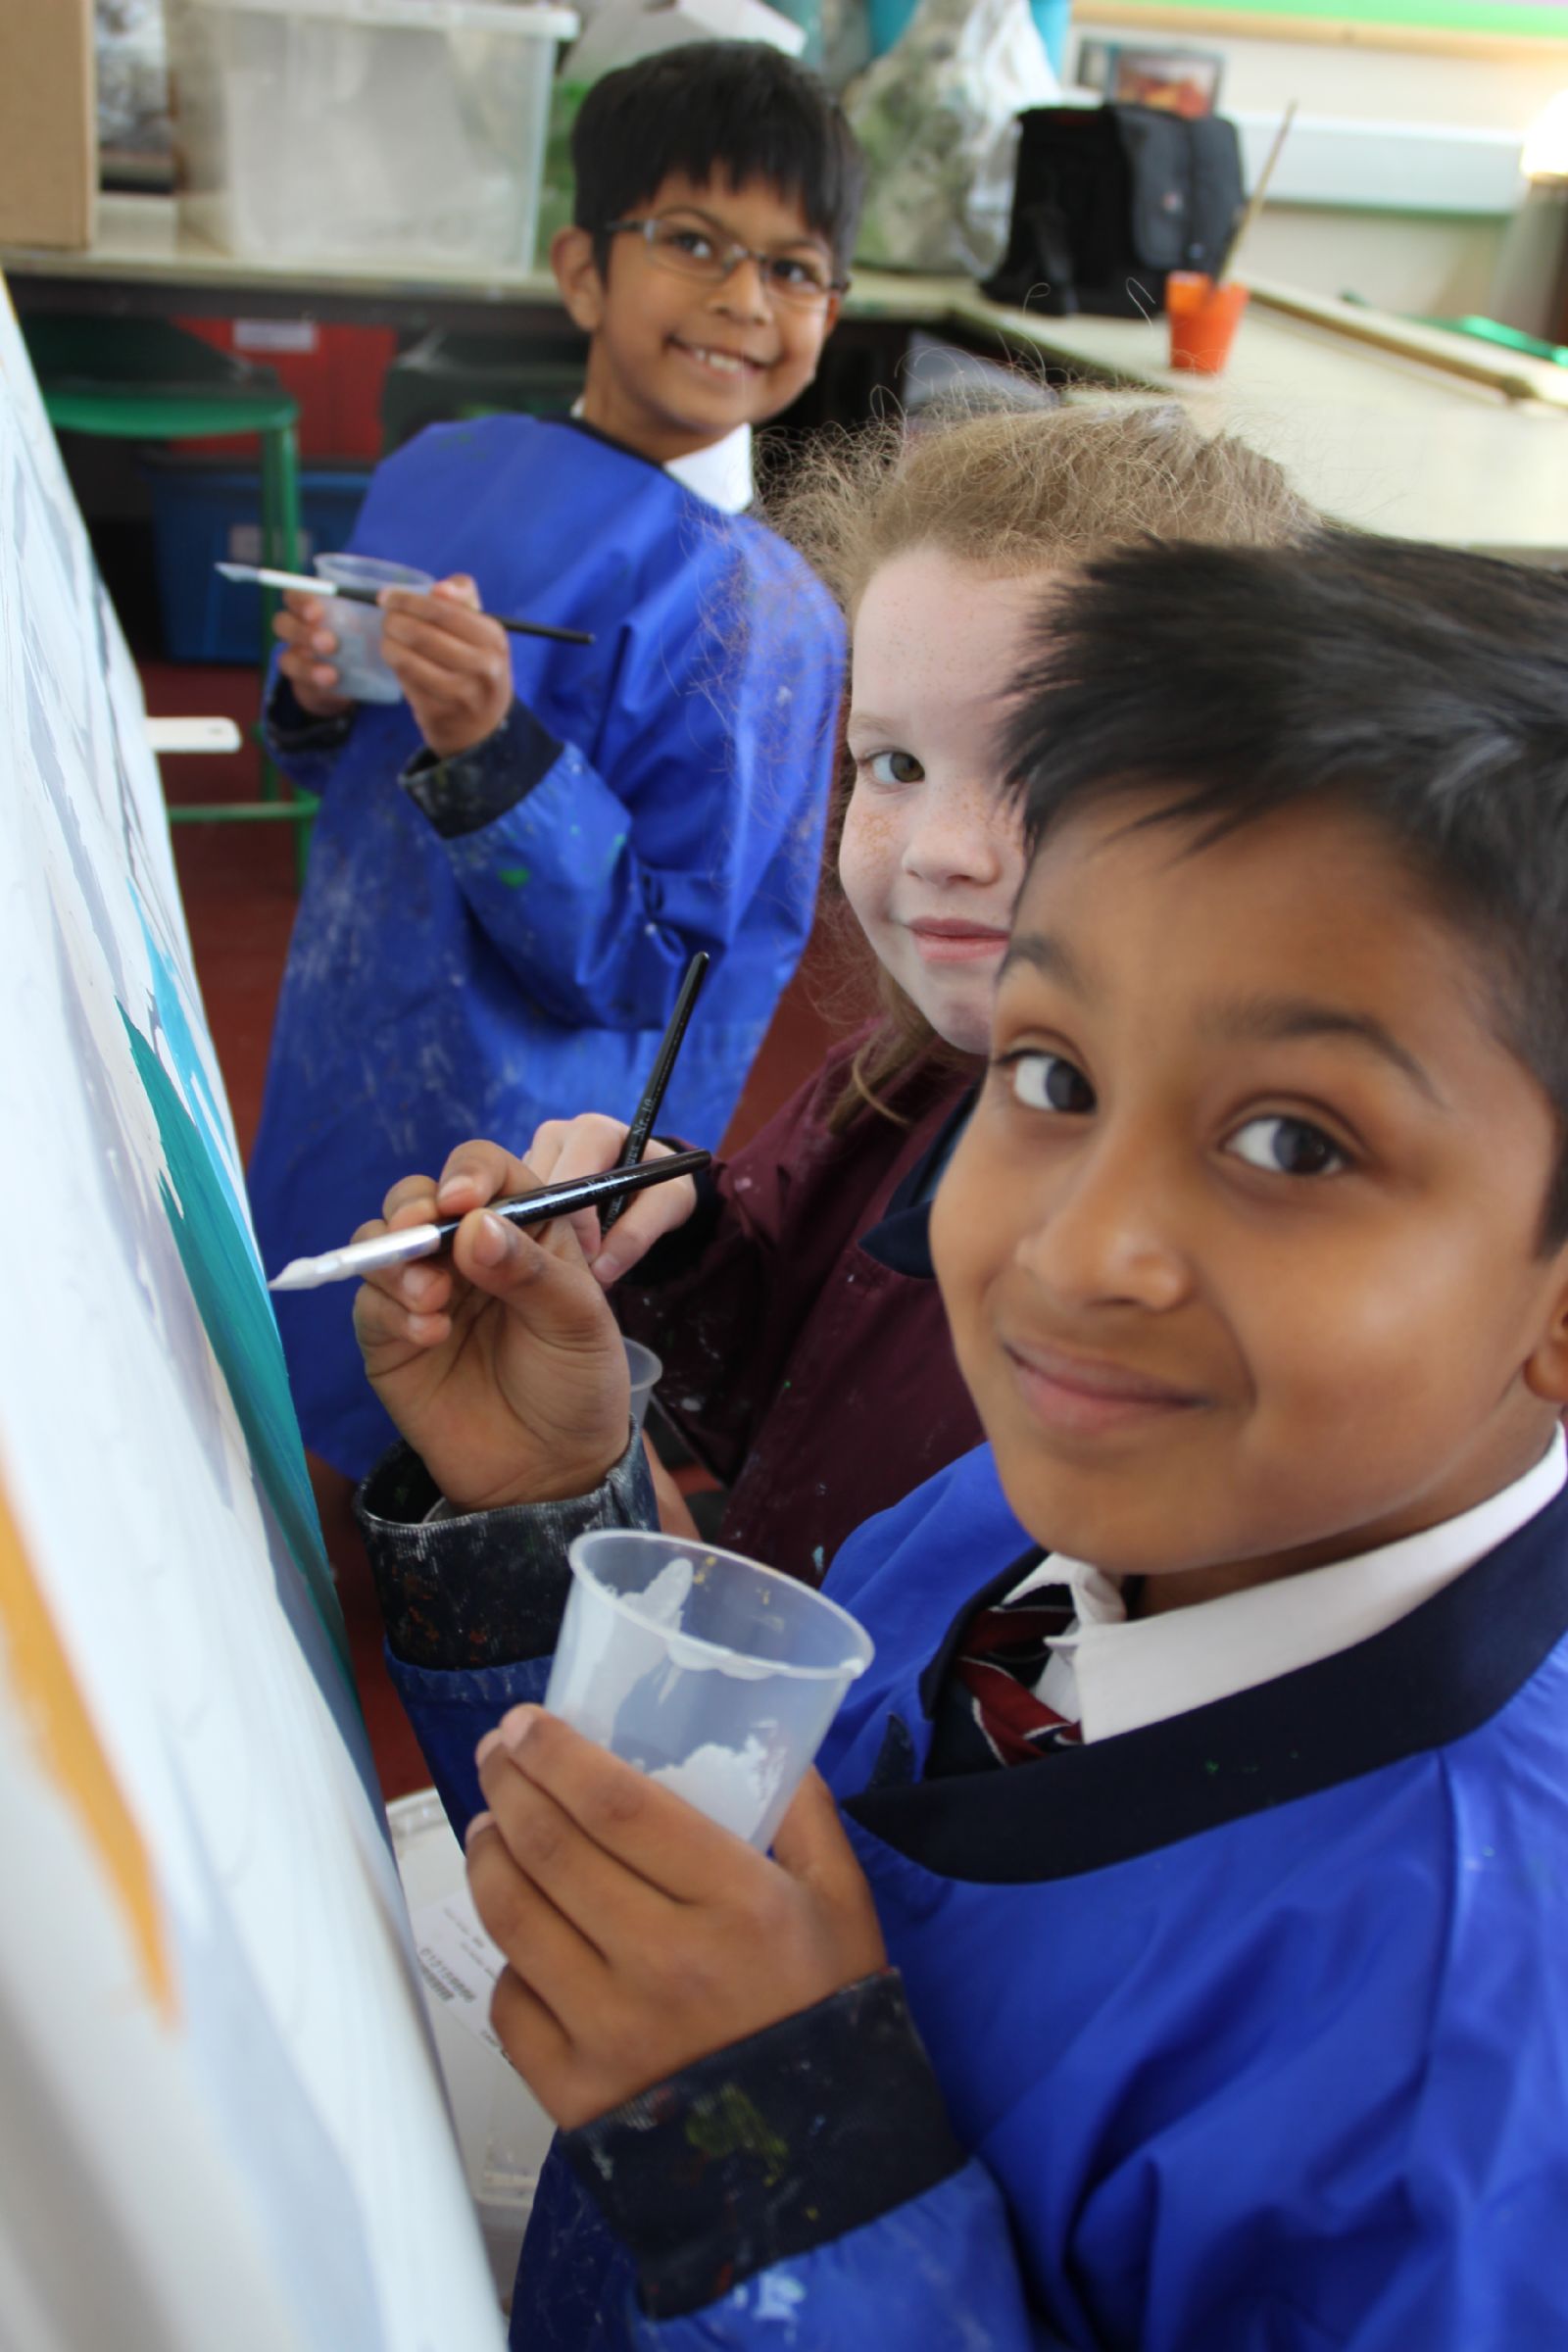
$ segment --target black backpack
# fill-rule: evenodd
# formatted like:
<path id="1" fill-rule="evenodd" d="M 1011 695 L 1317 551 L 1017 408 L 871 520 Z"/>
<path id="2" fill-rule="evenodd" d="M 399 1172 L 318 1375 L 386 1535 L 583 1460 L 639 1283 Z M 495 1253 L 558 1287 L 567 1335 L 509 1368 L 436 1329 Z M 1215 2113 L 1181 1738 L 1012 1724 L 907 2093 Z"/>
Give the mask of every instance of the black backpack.
<path id="1" fill-rule="evenodd" d="M 1166 275 L 1173 270 L 1214 270 L 1237 223 L 1244 193 L 1239 140 L 1233 122 L 1216 115 L 1190 121 L 1160 109 L 1110 103 L 1098 108 L 1052 107 L 1023 113 L 1008 248 L 983 290 L 990 298 L 1062 317 L 1080 312 L 1128 318 L 1162 309 Z"/>

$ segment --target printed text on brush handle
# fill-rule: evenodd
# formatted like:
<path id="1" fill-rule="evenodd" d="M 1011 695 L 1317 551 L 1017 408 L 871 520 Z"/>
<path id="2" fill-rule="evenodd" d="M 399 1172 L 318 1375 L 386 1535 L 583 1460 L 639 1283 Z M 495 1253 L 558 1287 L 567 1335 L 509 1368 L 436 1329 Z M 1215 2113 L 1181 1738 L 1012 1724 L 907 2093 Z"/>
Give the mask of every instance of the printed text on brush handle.
<path id="1" fill-rule="evenodd" d="M 710 1154 L 706 1151 L 691 1151 L 626 1167 L 614 1168 L 484 1204 L 490 1211 L 519 1225 L 549 1221 L 583 1207 L 684 1175 L 694 1175 L 710 1164 Z M 462 1218 L 440 1219 L 435 1228 L 444 1246 L 458 1230 Z"/>

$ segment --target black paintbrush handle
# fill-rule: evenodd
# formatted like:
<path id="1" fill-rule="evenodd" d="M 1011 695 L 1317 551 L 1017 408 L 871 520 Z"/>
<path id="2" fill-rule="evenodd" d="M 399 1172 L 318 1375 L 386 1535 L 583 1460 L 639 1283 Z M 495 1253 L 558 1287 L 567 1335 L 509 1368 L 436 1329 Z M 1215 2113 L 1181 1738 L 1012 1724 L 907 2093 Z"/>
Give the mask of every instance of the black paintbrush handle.
<path id="1" fill-rule="evenodd" d="M 618 1167 L 487 1203 L 488 1210 L 510 1222 L 524 1226 L 548 1221 L 653 1185 L 695 1173 L 710 1164 L 710 1154 L 705 1151 L 693 1151 L 640 1163 L 634 1167 Z M 435 1223 L 442 1247 L 449 1243 L 464 1219 L 448 1218 Z"/>
<path id="2" fill-rule="evenodd" d="M 497 613 L 488 614 L 510 633 L 531 636 L 573 645 L 590 646 L 596 641 L 591 633 L 553 624 L 546 624 Z M 322 583 L 322 594 L 374 607 L 380 603 L 381 592 L 367 587 L 351 586 L 328 586 Z"/>
<path id="3" fill-rule="evenodd" d="M 618 1164 L 623 1170 L 641 1164 L 710 960 L 707 951 L 697 951 L 690 961 L 650 1076 L 628 1131 Z M 612 1197 L 600 1211 L 601 1231 L 608 1232 L 626 1206 L 626 1196 Z"/>

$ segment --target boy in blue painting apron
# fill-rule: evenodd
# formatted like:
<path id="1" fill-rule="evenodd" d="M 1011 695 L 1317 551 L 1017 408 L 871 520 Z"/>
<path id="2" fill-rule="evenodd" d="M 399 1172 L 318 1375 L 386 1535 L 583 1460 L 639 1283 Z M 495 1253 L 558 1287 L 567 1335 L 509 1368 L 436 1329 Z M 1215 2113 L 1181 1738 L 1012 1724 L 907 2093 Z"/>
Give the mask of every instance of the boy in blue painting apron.
<path id="1" fill-rule="evenodd" d="M 377 469 L 353 540 L 356 552 L 420 567 L 439 585 L 389 610 L 381 642 L 405 695 L 391 705 L 344 701 L 319 601 L 293 597 L 267 729 L 277 759 L 322 801 L 285 976 L 249 1183 L 260 1247 L 269 1270 L 351 1234 L 409 1166 L 436 1167 L 457 1140 L 479 1131 L 523 1143 L 542 1118 L 591 1102 L 635 1105 L 691 953 L 706 948 L 713 962 L 664 1110 L 672 1131 L 716 1146 L 811 924 L 843 662 L 843 625 L 825 590 L 776 536 L 751 515 L 751 431 L 809 383 L 839 306 L 862 184 L 860 161 L 837 106 L 811 77 L 765 45 L 710 43 L 665 52 L 597 83 L 574 127 L 575 220 L 551 255 L 569 315 L 590 337 L 584 394 L 571 419 L 500 416 L 429 429 Z M 279 1322 L 306 1442 L 341 1471 L 363 1475 L 392 1433 L 362 1378 L 345 1298 L 326 1291 L 279 1299 Z M 503 633 L 497 612 L 592 634 L 587 647 Z"/>
<path id="2" fill-rule="evenodd" d="M 956 1348 L 989 1442 L 848 1540 L 825 1584 L 876 1642 L 768 1858 L 536 1708 L 579 1529 L 654 1523 L 612 1323 L 567 1230 L 535 1241 L 475 1210 L 445 1264 L 367 1285 L 356 1308 L 368 1368 L 408 1437 L 363 1491 L 397 1678 L 467 1849 L 474 1902 L 506 1957 L 492 2016 L 507 2049 L 562 2128 L 523 2250 L 514 2327 L 518 2346 L 1028 2352 L 1458 2352 L 1568 2342 L 1568 1499 L 1560 1417 L 1568 1397 L 1568 583 L 1443 550 L 1330 538 L 1290 550 L 1156 547 L 1098 560 L 1057 603 L 1009 733 L 1032 853 L 997 998 L 992 1069 L 934 1200 L 931 1244 Z M 457 1346 L 450 1309 L 483 1321 L 493 1355 Z"/>

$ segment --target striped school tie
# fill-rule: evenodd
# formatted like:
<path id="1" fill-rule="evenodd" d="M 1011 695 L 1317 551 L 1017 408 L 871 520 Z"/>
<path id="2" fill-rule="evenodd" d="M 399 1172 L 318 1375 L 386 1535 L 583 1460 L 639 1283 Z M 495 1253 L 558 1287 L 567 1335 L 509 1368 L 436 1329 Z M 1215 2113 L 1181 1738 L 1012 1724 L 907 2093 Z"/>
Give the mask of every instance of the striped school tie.
<path id="1" fill-rule="evenodd" d="M 1049 1588 L 979 1609 L 961 1636 L 952 1672 L 966 1691 L 976 1729 L 998 1762 L 1010 1765 L 1033 1760 L 1053 1748 L 1081 1743 L 1081 1727 L 1039 1698 L 1035 1688 L 1051 1657 L 1050 1639 L 1068 1632 L 1076 1615 L 1070 1598 L 1058 1587 L 1055 1598 Z"/>

